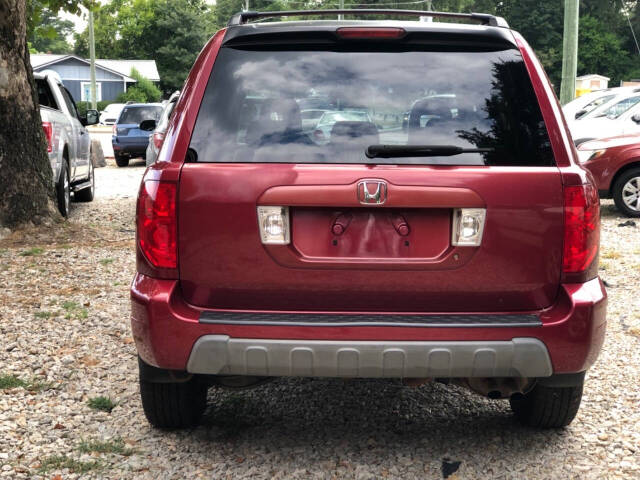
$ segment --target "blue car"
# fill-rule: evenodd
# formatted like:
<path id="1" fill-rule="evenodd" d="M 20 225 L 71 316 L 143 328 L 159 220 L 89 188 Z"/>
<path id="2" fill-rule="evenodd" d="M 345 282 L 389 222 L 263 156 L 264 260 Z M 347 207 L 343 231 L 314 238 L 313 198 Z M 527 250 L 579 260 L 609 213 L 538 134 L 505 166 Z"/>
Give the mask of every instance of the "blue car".
<path id="1" fill-rule="evenodd" d="M 140 129 L 140 123 L 146 120 L 153 120 L 158 121 L 161 115 L 163 108 L 162 104 L 158 103 L 147 103 L 145 104 L 129 104 L 124 107 L 113 127 L 112 143 L 113 147 L 115 160 L 118 167 L 126 167 L 131 158 L 140 157 L 144 159 L 149 140 L 149 132 Z"/>

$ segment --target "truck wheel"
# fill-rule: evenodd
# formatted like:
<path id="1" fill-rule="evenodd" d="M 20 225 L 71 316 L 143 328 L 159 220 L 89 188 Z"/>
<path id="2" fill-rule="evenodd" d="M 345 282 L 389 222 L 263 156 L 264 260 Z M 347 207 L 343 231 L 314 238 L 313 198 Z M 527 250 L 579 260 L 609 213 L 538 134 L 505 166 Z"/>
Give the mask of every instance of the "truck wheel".
<path id="1" fill-rule="evenodd" d="M 510 400 L 511 408 L 518 420 L 525 425 L 541 428 L 559 428 L 569 425 L 575 417 L 580 406 L 583 388 L 583 384 L 570 387 L 549 387 L 537 385 L 526 394 L 513 396 Z"/>
<path id="2" fill-rule="evenodd" d="M 142 404 L 145 415 L 150 424 L 159 428 L 185 428 L 197 425 L 206 408 L 207 386 L 199 382 L 197 378 L 193 378 L 185 382 L 177 383 L 158 383 L 140 380 L 140 388 Z"/>
<path id="3" fill-rule="evenodd" d="M 613 197 L 616 207 L 625 215 L 631 217 L 640 217 L 640 168 L 632 168 L 621 175 L 616 181 L 612 190 Z"/>
<path id="4" fill-rule="evenodd" d="M 95 187 L 94 168 L 92 162 L 89 162 L 89 175 L 88 179 L 90 183 L 90 187 L 85 188 L 74 193 L 74 197 L 75 201 L 82 202 L 90 202 L 94 199 Z"/>
<path id="5" fill-rule="evenodd" d="M 68 217 L 70 209 L 70 181 L 66 158 L 63 158 L 59 179 L 56 185 L 56 194 L 58 209 L 63 217 Z"/>
<path id="6" fill-rule="evenodd" d="M 128 158 L 117 155 L 115 155 L 115 161 L 118 167 L 127 167 L 129 163 L 129 159 Z"/>

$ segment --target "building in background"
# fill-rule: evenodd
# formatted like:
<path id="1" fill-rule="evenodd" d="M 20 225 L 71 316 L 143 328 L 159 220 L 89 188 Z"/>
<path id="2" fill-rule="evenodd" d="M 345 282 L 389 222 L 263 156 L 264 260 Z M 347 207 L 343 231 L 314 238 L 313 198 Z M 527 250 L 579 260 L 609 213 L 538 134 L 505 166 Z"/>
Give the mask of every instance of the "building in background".
<path id="1" fill-rule="evenodd" d="M 593 74 L 581 76 L 576 78 L 576 98 L 592 91 L 607 89 L 610 78 L 601 75 Z"/>
<path id="2" fill-rule="evenodd" d="M 97 101 L 115 101 L 120 93 L 124 92 L 130 86 L 136 83 L 135 79 L 131 78 L 131 71 L 134 67 L 142 76 L 156 83 L 160 80 L 155 60 L 114 60 L 96 59 L 96 91 Z M 47 70 L 53 70 L 59 75 L 64 85 L 71 94 L 76 102 L 90 100 L 90 61 L 73 55 L 37 54 L 30 55 L 32 68 L 37 72 Z"/>

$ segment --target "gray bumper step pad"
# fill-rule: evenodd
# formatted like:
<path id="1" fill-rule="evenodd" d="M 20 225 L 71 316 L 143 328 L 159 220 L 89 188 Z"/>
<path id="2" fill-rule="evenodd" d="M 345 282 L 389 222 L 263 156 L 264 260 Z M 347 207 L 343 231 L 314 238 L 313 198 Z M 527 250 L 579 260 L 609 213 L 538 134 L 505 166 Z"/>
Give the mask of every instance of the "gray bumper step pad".
<path id="1" fill-rule="evenodd" d="M 509 341 L 350 341 L 254 339 L 234 338 L 224 335 L 205 335 L 197 340 L 192 350 L 187 367 L 188 372 L 196 374 L 244 375 L 259 376 L 278 376 L 388 378 L 520 377 L 546 377 L 552 374 L 553 370 L 546 346 L 536 338 L 515 338 Z"/>

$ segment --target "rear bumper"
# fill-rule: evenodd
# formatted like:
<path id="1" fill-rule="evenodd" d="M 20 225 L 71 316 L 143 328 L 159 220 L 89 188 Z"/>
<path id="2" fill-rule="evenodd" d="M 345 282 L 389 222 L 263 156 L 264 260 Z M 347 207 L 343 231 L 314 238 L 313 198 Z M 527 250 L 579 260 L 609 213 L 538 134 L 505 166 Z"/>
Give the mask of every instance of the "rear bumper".
<path id="1" fill-rule="evenodd" d="M 532 324 L 494 325 L 488 323 L 447 325 L 442 322 L 395 325 L 387 323 L 348 326 L 343 323 L 314 325 L 302 322 L 286 323 L 208 323 L 202 320 L 222 313 L 200 309 L 183 302 L 177 280 L 158 280 L 138 273 L 131 286 L 133 335 L 141 358 L 148 364 L 165 369 L 211 374 L 397 377 L 544 376 L 585 371 L 595 362 L 604 339 L 606 320 L 606 293 L 599 278 L 580 284 L 563 285 L 555 305 L 541 312 L 523 312 L 523 316 L 534 315 L 540 320 Z M 250 317 L 252 312 L 243 312 L 243 316 Z M 488 317 L 500 316 L 479 313 Z"/>
<path id="2" fill-rule="evenodd" d="M 148 137 L 142 138 L 134 140 L 136 141 L 123 142 L 112 140 L 112 144 L 113 150 L 121 154 L 140 155 L 145 155 L 148 144 Z"/>

